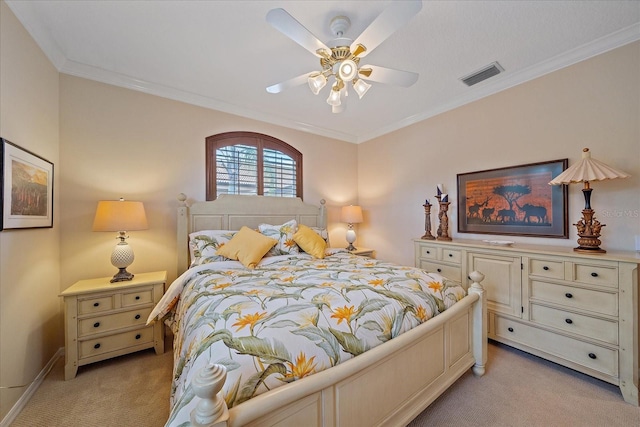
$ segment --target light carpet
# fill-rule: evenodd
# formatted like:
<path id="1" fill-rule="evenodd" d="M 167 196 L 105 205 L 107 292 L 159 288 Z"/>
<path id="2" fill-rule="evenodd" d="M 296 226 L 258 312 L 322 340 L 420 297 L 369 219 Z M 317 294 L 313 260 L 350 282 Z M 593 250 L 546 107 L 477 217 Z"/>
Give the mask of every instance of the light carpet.
<path id="1" fill-rule="evenodd" d="M 411 423 L 409 427 L 438 426 L 515 426 L 608 426 L 640 426 L 640 409 L 624 402 L 618 387 L 609 384 L 500 344 L 490 343 L 487 373 L 481 378 L 468 372 Z M 82 367 L 74 380 L 63 381 L 63 361 L 59 361 L 11 427 L 162 427 L 167 418 L 172 359 L 171 350 L 159 356 L 149 350 Z"/>

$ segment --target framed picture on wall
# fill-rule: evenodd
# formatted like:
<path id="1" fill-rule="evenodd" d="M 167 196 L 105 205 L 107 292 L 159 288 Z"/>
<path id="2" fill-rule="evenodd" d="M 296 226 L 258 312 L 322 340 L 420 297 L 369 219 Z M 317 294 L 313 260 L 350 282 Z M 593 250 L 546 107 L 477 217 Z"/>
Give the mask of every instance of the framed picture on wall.
<path id="1" fill-rule="evenodd" d="M 568 238 L 568 222 L 567 207 L 568 195 L 566 186 L 552 186 L 547 184 L 567 168 L 568 159 L 550 161 L 468 173 L 457 174 L 458 206 L 458 231 L 462 233 L 513 235 L 543 237 Z"/>
<path id="2" fill-rule="evenodd" d="M 0 206 L 0 230 L 53 227 L 53 181 L 54 165 L 47 160 L 16 145 L 6 139 L 0 138 L 1 161 L 0 168 L 2 178 L 0 188 L 2 202 Z"/>

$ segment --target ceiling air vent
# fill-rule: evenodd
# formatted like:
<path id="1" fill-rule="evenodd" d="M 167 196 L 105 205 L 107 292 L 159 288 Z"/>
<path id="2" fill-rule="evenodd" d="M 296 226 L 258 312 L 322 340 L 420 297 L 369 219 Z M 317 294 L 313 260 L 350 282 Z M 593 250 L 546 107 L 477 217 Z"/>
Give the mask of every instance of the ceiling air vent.
<path id="1" fill-rule="evenodd" d="M 471 86 L 483 81 L 500 73 L 504 70 L 497 61 L 483 68 L 464 77 L 459 79 L 468 86 Z"/>

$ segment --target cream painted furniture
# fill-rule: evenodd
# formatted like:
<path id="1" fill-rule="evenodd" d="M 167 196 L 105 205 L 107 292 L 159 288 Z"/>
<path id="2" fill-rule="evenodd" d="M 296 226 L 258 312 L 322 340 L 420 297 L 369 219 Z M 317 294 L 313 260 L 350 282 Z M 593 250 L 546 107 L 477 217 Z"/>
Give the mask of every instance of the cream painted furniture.
<path id="1" fill-rule="evenodd" d="M 476 376 L 484 373 L 487 356 L 486 315 L 485 292 L 479 283 L 483 278 L 482 273 L 472 272 L 473 282 L 469 289 L 470 294 L 443 313 L 411 330 L 356 357 L 334 367 L 266 392 L 228 410 L 224 401 L 217 396 L 225 379 L 224 366 L 213 365 L 195 373 L 192 385 L 199 401 L 191 416 L 192 425 L 223 427 L 247 425 L 329 426 L 383 425 L 404 427 L 471 367 Z M 308 226 L 326 228 L 326 212 L 323 200 L 320 207 L 304 203 L 298 198 L 225 195 L 212 202 L 198 202 L 178 208 L 178 275 L 187 270 L 189 263 L 188 233 L 208 229 L 238 230 L 243 224 L 253 228 L 262 223 L 278 224 L 293 219 Z M 186 196 L 180 195 L 179 200 L 186 201 Z"/>
<path id="2" fill-rule="evenodd" d="M 511 247 L 493 246 L 481 241 L 463 240 L 444 242 L 415 239 L 415 265 L 430 271 L 437 271 L 452 279 L 461 280 L 471 271 L 478 270 L 486 275 L 485 285 L 489 318 L 488 337 L 619 386 L 625 400 L 637 406 L 639 402 L 638 383 L 640 333 L 638 311 L 640 297 L 638 288 L 640 256 L 633 252 L 611 252 L 604 254 L 582 254 L 563 247 L 516 244 Z"/>
<path id="3" fill-rule="evenodd" d="M 110 283 L 111 277 L 83 280 L 77 282 L 60 294 L 64 298 L 65 312 L 65 380 L 74 379 L 80 366 L 153 347 L 157 355 L 164 352 L 164 329 L 161 321 L 149 326 L 144 325 L 153 308 L 163 295 L 166 281 L 166 270 L 148 273 L 139 273 L 130 281 Z"/>
<path id="4" fill-rule="evenodd" d="M 362 247 L 358 247 L 354 250 L 348 252 L 352 253 L 352 254 L 360 256 L 373 258 L 374 256 L 374 249 L 366 248 Z"/>

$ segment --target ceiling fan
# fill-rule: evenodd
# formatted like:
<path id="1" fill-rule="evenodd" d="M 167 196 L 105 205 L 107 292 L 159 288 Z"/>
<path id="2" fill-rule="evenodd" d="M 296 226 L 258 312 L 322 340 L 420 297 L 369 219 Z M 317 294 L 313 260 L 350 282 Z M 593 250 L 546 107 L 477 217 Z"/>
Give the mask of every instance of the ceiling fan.
<path id="1" fill-rule="evenodd" d="M 326 44 L 322 42 L 287 12 L 281 8 L 274 9 L 268 12 L 266 19 L 269 24 L 315 55 L 320 58 L 321 70 L 310 72 L 270 86 L 266 88 L 269 93 L 279 93 L 284 90 L 307 82 L 312 92 L 317 95 L 326 84 L 331 82 L 331 89 L 327 102 L 332 108 L 332 112 L 338 113 L 344 110 L 348 93 L 348 84 L 351 83 L 353 89 L 361 99 L 372 85 L 365 80 L 404 87 L 412 86 L 418 79 L 417 73 L 370 65 L 360 65 L 361 60 L 419 12 L 422 7 L 422 0 L 394 1 L 354 40 L 343 37 L 350 24 L 350 20 L 345 16 L 337 16 L 330 21 L 330 28 L 336 38 Z"/>

